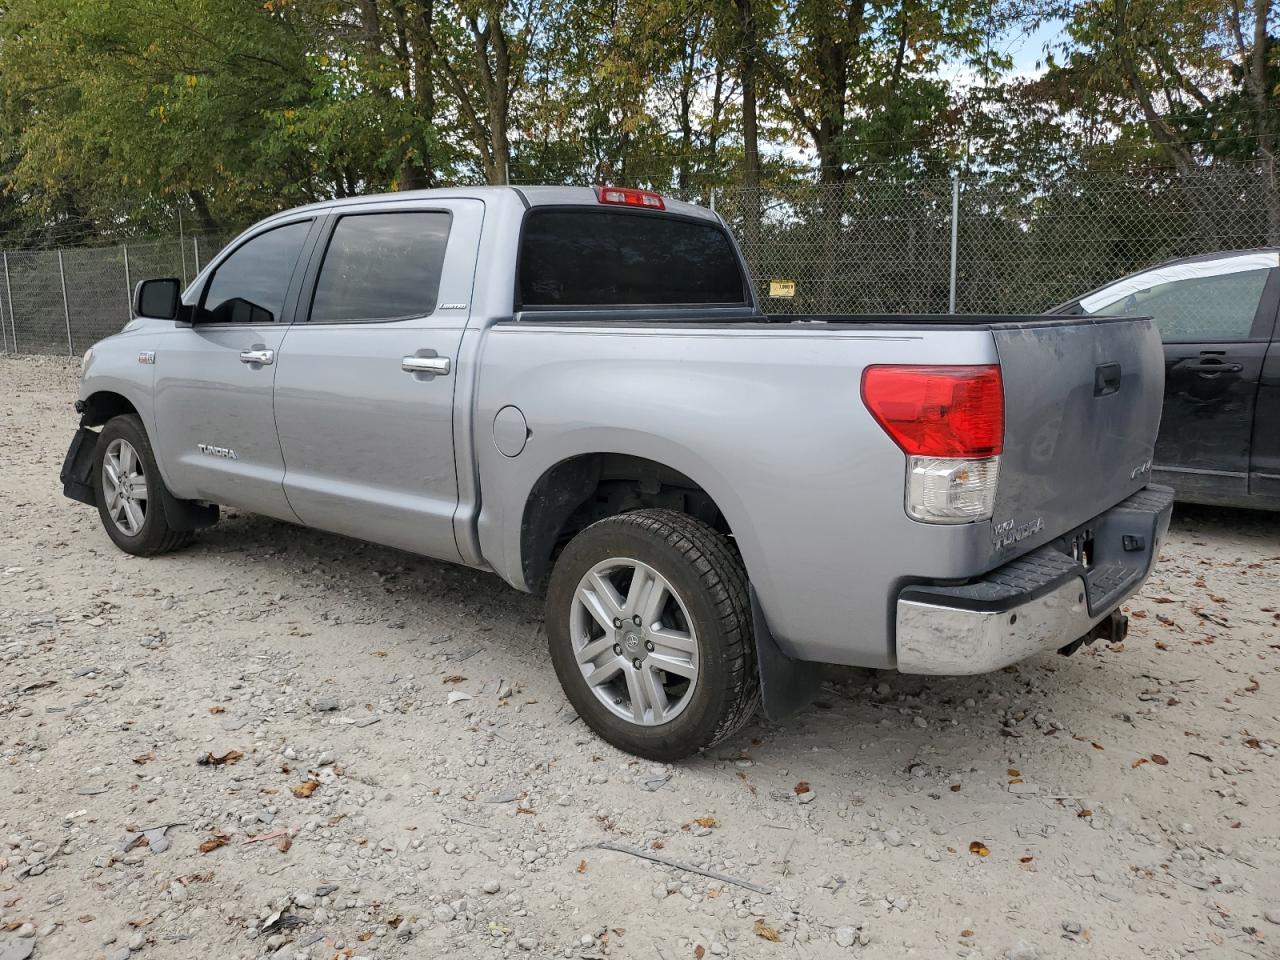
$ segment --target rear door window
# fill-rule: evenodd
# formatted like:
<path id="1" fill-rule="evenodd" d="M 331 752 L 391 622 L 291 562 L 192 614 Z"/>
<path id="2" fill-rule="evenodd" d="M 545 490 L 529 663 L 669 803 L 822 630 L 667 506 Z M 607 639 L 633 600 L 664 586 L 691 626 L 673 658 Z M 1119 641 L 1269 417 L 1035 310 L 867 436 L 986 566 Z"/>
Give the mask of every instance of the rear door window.
<path id="1" fill-rule="evenodd" d="M 747 287 L 734 249 L 725 230 L 715 223 L 649 213 L 630 213 L 617 211 L 536 209 L 528 214 L 522 236 L 519 271 L 519 297 L 522 308 L 556 308 L 589 306 L 660 305 L 742 305 L 747 303 Z"/>
<path id="2" fill-rule="evenodd" d="M 369 322 L 398 320 L 429 315 L 435 310 L 451 221 L 450 213 L 437 211 L 413 211 L 347 215 L 339 220 L 328 245 L 318 277 L 310 315 L 310 322 Z"/>
<path id="3" fill-rule="evenodd" d="M 1163 281 L 1154 277 L 1151 286 L 1143 286 L 1137 277 L 1116 285 L 1113 295 L 1104 290 L 1085 298 L 1082 305 L 1086 314 L 1098 316 L 1152 316 L 1159 328 L 1163 339 L 1170 341 L 1231 341 L 1249 339 L 1270 269 L 1262 268 L 1231 273 Z"/>

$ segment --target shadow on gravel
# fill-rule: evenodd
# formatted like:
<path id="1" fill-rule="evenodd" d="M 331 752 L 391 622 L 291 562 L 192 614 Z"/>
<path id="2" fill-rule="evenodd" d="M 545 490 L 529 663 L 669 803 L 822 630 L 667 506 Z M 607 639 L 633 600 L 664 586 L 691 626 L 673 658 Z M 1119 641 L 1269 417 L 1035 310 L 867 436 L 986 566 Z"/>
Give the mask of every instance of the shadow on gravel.
<path id="1" fill-rule="evenodd" d="M 1202 532 L 1224 534 L 1230 537 L 1250 540 L 1265 539 L 1280 542 L 1280 511 L 1269 511 L 1179 503 L 1175 505 L 1171 529 L 1191 535 L 1196 535 Z"/>
<path id="2" fill-rule="evenodd" d="M 1123 662 L 1122 647 L 1110 650 L 1100 644 L 1066 658 L 1050 653 L 994 674 L 955 678 L 900 675 L 894 672 L 830 666 L 816 702 L 780 724 L 770 724 L 758 715 L 742 732 L 689 764 L 693 769 L 749 755 L 756 764 L 790 767 L 802 762 L 809 772 L 848 776 L 862 763 L 858 775 L 899 780 L 914 762 L 959 771 L 1018 753 L 1048 750 L 1077 754 L 1083 763 L 1103 736 L 1097 728 L 1114 720 L 1157 681 Z M 405 622 L 422 633 L 480 630 L 491 653 L 536 672 L 527 679 L 554 694 L 563 723 L 575 726 L 579 721 L 562 698 L 551 665 L 543 653 L 542 600 L 514 590 L 494 575 L 264 518 L 232 514 L 181 554 L 198 567 L 211 560 L 250 563 L 264 576 L 285 583 L 285 596 L 320 596 L 340 622 L 378 623 Z M 1195 537 L 1198 526 L 1230 525 L 1238 536 L 1280 536 L 1280 516 L 1199 508 L 1180 512 L 1177 529 Z"/>

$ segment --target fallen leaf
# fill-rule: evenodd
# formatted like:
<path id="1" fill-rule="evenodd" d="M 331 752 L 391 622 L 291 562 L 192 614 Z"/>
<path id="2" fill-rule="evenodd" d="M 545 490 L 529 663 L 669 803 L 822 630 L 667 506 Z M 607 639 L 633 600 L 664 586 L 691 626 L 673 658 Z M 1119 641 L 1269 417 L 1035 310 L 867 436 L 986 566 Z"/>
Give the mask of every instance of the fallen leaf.
<path id="1" fill-rule="evenodd" d="M 154 751 L 149 751 L 148 753 L 132 758 L 132 762 L 139 765 L 145 764 L 155 758 Z"/>
<path id="2" fill-rule="evenodd" d="M 655 839 L 651 844 L 651 848 L 656 850 L 660 850 L 665 848 L 665 842 L 661 839 Z"/>
<path id="3" fill-rule="evenodd" d="M 1169 648 L 1167 644 L 1163 641 L 1155 641 L 1154 646 L 1158 649 L 1166 652 Z"/>
<path id="4" fill-rule="evenodd" d="M 1020 858 L 1020 863 L 1025 864 L 1031 863 L 1034 859 L 1034 856 L 1028 855 Z"/>
<path id="5" fill-rule="evenodd" d="M 282 853 L 287 853 L 290 849 L 292 845 L 292 841 L 290 835 L 286 835 L 281 837 L 277 845 L 278 850 Z"/>
<path id="6" fill-rule="evenodd" d="M 309 779 L 301 784 L 292 788 L 293 795 L 298 798 L 309 798 L 320 785 L 319 781 L 313 779 Z"/>
<path id="7" fill-rule="evenodd" d="M 960 937 L 965 938 L 971 938 L 975 935 L 973 930 L 966 928 L 960 932 Z"/>
<path id="8" fill-rule="evenodd" d="M 584 859 L 579 862 L 576 868 L 576 873 L 583 874 L 587 872 L 587 863 Z"/>
<path id="9" fill-rule="evenodd" d="M 467 677 L 460 675 L 451 675 L 446 677 L 442 681 L 443 684 L 455 684 L 467 681 Z"/>
<path id="10" fill-rule="evenodd" d="M 216 715 L 225 713 L 225 708 L 219 705 L 215 705 L 208 708 L 208 712 L 213 715 Z"/>
<path id="11" fill-rule="evenodd" d="M 753 928 L 753 932 L 756 936 L 771 942 L 777 942 L 782 938 L 778 931 L 766 924 L 761 919 L 757 919 L 754 924 Z"/>
<path id="12" fill-rule="evenodd" d="M 1102 745 L 1096 742 L 1091 742 L 1091 746 L 1095 749 L 1101 751 L 1105 749 Z"/>
<path id="13" fill-rule="evenodd" d="M 1019 769 L 1015 768 L 1007 768 L 1007 775 L 1010 777 L 1021 777 L 1022 775 Z"/>
<path id="14" fill-rule="evenodd" d="M 206 753 L 205 756 L 197 761 L 199 765 L 217 766 L 234 764 L 244 756 L 242 752 L 237 750 L 229 750 L 221 755 L 215 755 L 211 752 Z"/>
<path id="15" fill-rule="evenodd" d="M 228 844 L 230 839 L 230 835 L 223 833 L 218 833 L 200 844 L 198 849 L 202 854 L 206 854 Z"/>
<path id="16" fill-rule="evenodd" d="M 949 790 L 952 792 L 959 792 L 962 788 L 962 784 L 958 783 L 950 784 Z"/>
<path id="17" fill-rule="evenodd" d="M 1088 808 L 1081 808 L 1077 813 L 1077 818 L 1087 818 L 1092 817 L 1093 813 L 1092 809 Z"/>
<path id="18" fill-rule="evenodd" d="M 1153 753 L 1151 756 L 1151 761 L 1157 764 L 1163 766 L 1168 764 L 1168 759 L 1162 755 Z"/>
<path id="19" fill-rule="evenodd" d="M 387 652 L 382 650 L 372 651 L 371 656 L 377 657 L 384 658 L 388 656 Z"/>
<path id="20" fill-rule="evenodd" d="M 695 945 L 694 954 L 695 960 L 701 960 L 705 955 L 705 948 L 701 944 Z"/>
<path id="21" fill-rule="evenodd" d="M 371 939 L 374 935 L 372 931 L 367 931 L 357 935 L 356 939 L 361 942 L 366 942 Z"/>
<path id="22" fill-rule="evenodd" d="M 1135 768 L 1141 765 L 1148 763 L 1148 759 L 1144 757 L 1140 757 L 1132 761 L 1131 768 Z"/>
<path id="23" fill-rule="evenodd" d="M 800 781 L 794 785 L 793 792 L 797 795 L 799 795 L 810 791 L 810 784 L 806 781 Z"/>
<path id="24" fill-rule="evenodd" d="M 1247 746 L 1253 749 L 1260 749 L 1261 743 L 1259 739 L 1255 737 L 1249 737 L 1244 741 Z"/>
<path id="25" fill-rule="evenodd" d="M 715 817 L 707 816 L 695 818 L 694 822 L 703 827 L 708 828 L 714 828 L 718 826 L 718 821 Z"/>
<path id="26" fill-rule="evenodd" d="M 974 840 L 969 845 L 969 853 L 983 857 L 987 857 L 990 853 L 989 849 L 982 841 Z"/>

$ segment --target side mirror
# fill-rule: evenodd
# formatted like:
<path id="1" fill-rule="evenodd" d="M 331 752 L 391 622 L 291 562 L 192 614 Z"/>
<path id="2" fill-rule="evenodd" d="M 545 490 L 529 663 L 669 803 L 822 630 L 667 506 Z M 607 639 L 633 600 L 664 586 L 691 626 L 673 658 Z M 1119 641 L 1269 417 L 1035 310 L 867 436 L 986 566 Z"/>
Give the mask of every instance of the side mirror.
<path id="1" fill-rule="evenodd" d="M 178 314 L 180 291 L 180 282 L 177 278 L 146 279 L 138 283 L 135 289 L 133 304 L 133 311 L 136 316 L 165 320 L 175 320 Z"/>

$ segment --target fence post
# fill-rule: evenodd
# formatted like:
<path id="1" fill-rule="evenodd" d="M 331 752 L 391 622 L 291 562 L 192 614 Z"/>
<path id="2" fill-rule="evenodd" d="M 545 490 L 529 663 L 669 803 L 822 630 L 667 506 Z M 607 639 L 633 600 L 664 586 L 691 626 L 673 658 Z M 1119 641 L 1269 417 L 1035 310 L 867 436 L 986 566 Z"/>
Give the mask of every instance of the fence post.
<path id="1" fill-rule="evenodd" d="M 192 236 L 195 274 L 198 275 L 200 271 L 200 255 L 199 240 L 198 236 Z"/>
<path id="2" fill-rule="evenodd" d="M 8 345 L 9 335 L 9 329 L 5 324 L 5 316 L 3 304 L 4 303 L 0 302 L 0 335 L 3 339 L 4 354 L 8 355 L 9 351 Z M 16 343 L 15 345 L 15 355 L 16 353 Z"/>
<path id="3" fill-rule="evenodd" d="M 66 324 L 66 330 L 68 341 L 68 356 L 74 356 L 69 313 L 69 304 L 67 296 L 65 280 L 65 274 L 63 262 L 63 253 L 61 249 L 58 250 L 58 259 L 60 275 L 60 282 L 64 303 L 64 316 Z"/>
<path id="4" fill-rule="evenodd" d="M 178 210 L 179 240 L 180 254 L 182 265 L 182 286 L 186 287 L 187 265 L 185 247 L 185 238 L 184 234 L 182 212 L 180 206 Z"/>
<path id="5" fill-rule="evenodd" d="M 716 191 L 715 187 L 710 187 L 710 210 L 715 213 L 716 210 Z"/>
<path id="6" fill-rule="evenodd" d="M 2 254 L 6 290 L 6 294 L 9 310 L 10 324 L 14 345 L 14 349 L 15 355 L 18 351 L 18 343 L 16 333 L 16 320 L 13 305 L 7 251 Z"/>
<path id="7" fill-rule="evenodd" d="M 949 295 L 949 313 L 955 313 L 957 308 L 957 264 L 958 242 L 958 225 L 960 182 L 958 173 L 954 173 L 952 179 L 951 229 L 950 248 Z"/>
<path id="8" fill-rule="evenodd" d="M 133 316 L 132 305 L 133 301 L 129 262 L 127 248 L 127 244 L 122 244 L 124 274 L 126 289 L 127 311 L 127 316 L 131 320 Z"/>

